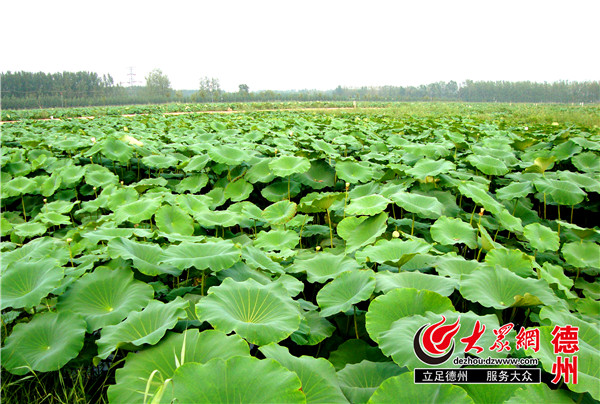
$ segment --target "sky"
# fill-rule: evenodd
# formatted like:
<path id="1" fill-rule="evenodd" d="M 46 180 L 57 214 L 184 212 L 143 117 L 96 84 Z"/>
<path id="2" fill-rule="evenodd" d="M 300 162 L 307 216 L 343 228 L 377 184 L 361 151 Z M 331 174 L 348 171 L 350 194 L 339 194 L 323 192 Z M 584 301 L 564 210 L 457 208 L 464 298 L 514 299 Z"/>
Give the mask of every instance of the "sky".
<path id="1" fill-rule="evenodd" d="M 168 76 L 174 89 L 198 89 L 201 77 L 216 77 L 225 91 L 237 91 L 239 84 L 247 84 L 251 90 L 333 89 L 339 85 L 349 87 L 392 85 L 409 86 L 441 81 L 489 80 L 550 82 L 559 80 L 578 81 L 600 80 L 600 0 L 519 0 L 367 1 L 339 0 L 168 1 L 109 0 L 47 1 L 4 1 L 2 7 L 0 71 L 89 71 L 112 75 L 116 82 L 128 86 L 130 67 L 137 84 L 143 85 L 150 70 L 159 69 Z"/>

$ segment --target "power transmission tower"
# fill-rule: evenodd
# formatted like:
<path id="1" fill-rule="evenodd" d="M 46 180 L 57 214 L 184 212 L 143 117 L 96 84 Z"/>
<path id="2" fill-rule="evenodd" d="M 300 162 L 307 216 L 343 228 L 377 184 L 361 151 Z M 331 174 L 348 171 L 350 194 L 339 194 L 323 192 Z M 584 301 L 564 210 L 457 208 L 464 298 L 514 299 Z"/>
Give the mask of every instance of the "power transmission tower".
<path id="1" fill-rule="evenodd" d="M 129 71 L 128 75 L 129 79 L 129 87 L 133 87 L 136 82 L 137 84 L 137 81 L 133 78 L 137 75 L 134 72 L 134 67 L 129 67 Z"/>

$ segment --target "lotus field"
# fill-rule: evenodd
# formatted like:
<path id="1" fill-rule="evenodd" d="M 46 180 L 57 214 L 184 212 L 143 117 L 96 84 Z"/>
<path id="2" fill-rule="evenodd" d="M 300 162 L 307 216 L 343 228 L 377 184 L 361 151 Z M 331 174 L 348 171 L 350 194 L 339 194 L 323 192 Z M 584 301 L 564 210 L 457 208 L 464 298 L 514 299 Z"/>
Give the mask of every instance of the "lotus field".
<path id="1" fill-rule="evenodd" d="M 110 116 L 81 120 L 21 121 L 2 125 L 1 220 L 2 395 L 24 398 L 37 380 L 62 380 L 68 390 L 77 376 L 88 401 L 107 400 L 112 403 L 189 402 L 475 402 L 593 402 L 600 399 L 600 221 L 600 137 L 597 128 L 560 124 L 509 124 L 457 117 L 397 119 L 384 114 L 355 112 L 323 113 L 281 111 L 225 114 Z M 415 369 L 454 368 L 453 360 L 467 357 L 539 359 L 542 384 L 475 384 L 461 383 L 415 384 Z M 462 327 L 452 337 L 453 352 L 444 366 L 428 365 L 415 355 L 416 333 L 422 327 L 442 320 Z M 557 367 L 555 327 L 577 327 L 576 351 L 559 355 L 576 363 L 577 369 Z M 538 331 L 539 346 L 516 347 L 519 332 Z M 509 323 L 514 325 L 504 337 L 508 349 L 493 350 L 499 329 Z M 480 326 L 486 327 L 473 349 L 466 352 L 464 341 Z M 517 367 L 497 365 L 510 373 Z M 559 370 L 561 381 L 551 382 Z"/>

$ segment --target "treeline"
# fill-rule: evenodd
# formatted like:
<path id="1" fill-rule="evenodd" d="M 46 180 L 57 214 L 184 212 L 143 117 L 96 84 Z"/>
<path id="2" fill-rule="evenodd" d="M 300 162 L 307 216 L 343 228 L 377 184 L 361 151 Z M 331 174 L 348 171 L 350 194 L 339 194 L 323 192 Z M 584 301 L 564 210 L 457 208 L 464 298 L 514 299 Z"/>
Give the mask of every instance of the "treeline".
<path id="1" fill-rule="evenodd" d="M 161 103 L 176 102 L 228 102 L 320 101 L 440 101 L 487 102 L 573 103 L 600 103 L 600 81 L 578 82 L 558 81 L 553 83 L 492 81 L 440 82 L 417 86 L 386 86 L 351 88 L 339 86 L 329 91 L 311 90 L 289 91 L 251 91 L 246 84 L 239 84 L 239 91 L 227 92 L 221 90 L 218 79 L 206 77 L 200 81 L 199 89 L 178 91 L 172 89 L 168 77 L 155 68 L 146 79 L 146 86 L 127 87 L 116 85 L 110 75 L 101 76 L 92 72 L 35 73 L 27 72 L 1 73 L 1 108 L 6 109 L 20 109 Z"/>

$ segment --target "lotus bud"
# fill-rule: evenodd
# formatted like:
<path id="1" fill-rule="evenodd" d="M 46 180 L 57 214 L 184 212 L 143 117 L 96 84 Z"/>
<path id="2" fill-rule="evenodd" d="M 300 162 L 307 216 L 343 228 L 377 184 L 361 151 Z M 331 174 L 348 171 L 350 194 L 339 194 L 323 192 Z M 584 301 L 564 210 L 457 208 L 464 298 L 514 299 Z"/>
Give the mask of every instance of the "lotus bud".
<path id="1" fill-rule="evenodd" d="M 66 241 L 67 243 L 71 243 L 73 241 L 72 238 L 67 238 Z"/>
<path id="2" fill-rule="evenodd" d="M 400 236 L 400 234 L 397 230 L 393 232 L 392 235 L 393 238 L 399 238 Z"/>
<path id="3" fill-rule="evenodd" d="M 43 201 L 45 203 L 47 203 L 47 198 L 44 198 Z"/>
<path id="4" fill-rule="evenodd" d="M 320 251 L 321 250 L 321 246 L 316 246 L 316 251 Z"/>
<path id="5" fill-rule="evenodd" d="M 135 223 L 137 224 L 134 224 L 134 228 L 138 228 L 139 224 Z"/>
<path id="6" fill-rule="evenodd" d="M 93 189 L 95 192 L 97 190 L 96 186 L 94 186 Z"/>
<path id="7" fill-rule="evenodd" d="M 120 181 L 120 183 L 123 187 L 124 185 L 124 181 Z"/>
<path id="8" fill-rule="evenodd" d="M 479 214 L 481 216 L 483 216 L 485 211 L 485 209 L 483 208 L 481 208 Z"/>
<path id="9" fill-rule="evenodd" d="M 346 182 L 345 185 L 346 190 L 348 190 L 350 186 L 350 183 Z"/>
<path id="10" fill-rule="evenodd" d="M 275 155 L 276 153 L 277 155 L 278 151 L 277 147 L 274 151 Z"/>
<path id="11" fill-rule="evenodd" d="M 91 139 L 92 144 L 95 144 L 96 143 L 96 139 L 97 138 L 93 137 Z"/>

